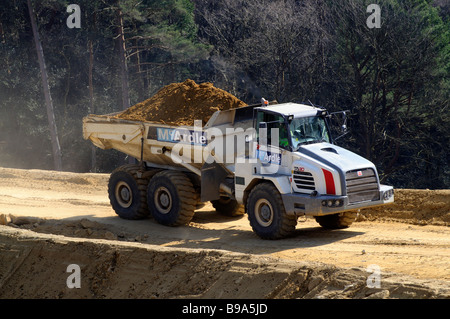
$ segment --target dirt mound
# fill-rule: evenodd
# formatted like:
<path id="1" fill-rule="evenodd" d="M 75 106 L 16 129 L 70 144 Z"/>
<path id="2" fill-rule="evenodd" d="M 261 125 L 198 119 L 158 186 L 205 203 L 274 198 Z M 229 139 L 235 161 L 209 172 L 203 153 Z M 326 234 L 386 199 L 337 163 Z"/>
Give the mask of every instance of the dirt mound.
<path id="1" fill-rule="evenodd" d="M 116 241 L 67 238 L 62 236 L 39 234 L 29 231 L 0 226 L 0 298 L 205 298 L 209 299 L 228 298 L 351 298 L 355 299 L 376 298 L 448 298 L 450 294 L 448 283 L 444 281 L 421 280 L 393 273 L 382 273 L 382 282 L 380 287 L 368 287 L 367 280 L 372 273 L 363 268 L 355 268 L 347 269 L 321 263 L 285 260 L 248 254 L 235 253 L 222 250 L 173 248 L 135 243 L 121 243 Z M 80 270 L 79 274 L 80 288 L 69 288 L 67 283 L 72 271 L 68 271 L 68 265 L 78 265 Z"/>
<path id="2" fill-rule="evenodd" d="M 361 210 L 359 221 L 368 220 L 384 220 L 397 221 L 417 225 L 425 225 L 450 226 L 450 190 L 425 190 L 403 189 L 397 189 L 395 192 L 395 199 L 394 203 L 386 206 L 371 208 Z"/>
<path id="3" fill-rule="evenodd" d="M 263 241 L 253 233 L 246 216 L 231 218 L 216 214 L 211 204 L 197 210 L 190 225 L 176 228 L 162 226 L 151 218 L 137 221 L 120 219 L 111 208 L 107 195 L 108 175 L 0 168 L 0 298 L 240 298 L 449 298 L 449 220 L 450 190 L 396 190 L 396 202 L 392 205 L 362 210 L 362 221 L 345 230 L 329 230 L 321 228 L 313 218 L 301 219 L 293 237 L 278 241 Z M 66 284 L 69 274 L 66 267 L 75 263 L 81 267 L 81 289 L 69 289 Z M 371 288 L 367 286 L 370 265 L 378 265 L 381 271 L 381 288 Z"/>
<path id="4" fill-rule="evenodd" d="M 202 120 L 204 126 L 215 111 L 246 106 L 246 104 L 231 94 L 221 89 L 214 87 L 213 84 L 208 82 L 199 84 L 189 79 L 181 83 L 173 83 L 162 88 L 152 97 L 129 108 L 116 116 L 122 119 L 144 121 L 159 122 L 172 125 L 193 125 L 195 120 Z"/>

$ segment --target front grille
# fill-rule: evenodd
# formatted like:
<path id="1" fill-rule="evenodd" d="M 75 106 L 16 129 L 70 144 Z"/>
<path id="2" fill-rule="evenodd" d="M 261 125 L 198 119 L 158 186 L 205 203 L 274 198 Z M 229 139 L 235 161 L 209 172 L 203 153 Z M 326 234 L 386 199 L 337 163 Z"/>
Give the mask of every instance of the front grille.
<path id="1" fill-rule="evenodd" d="M 357 170 L 347 172 L 346 176 L 347 194 L 350 204 L 359 202 L 379 200 L 380 198 L 378 183 L 376 174 L 374 170 L 370 168 L 365 169 Z"/>
<path id="2" fill-rule="evenodd" d="M 305 192 L 310 193 L 315 190 L 315 184 L 314 179 L 311 173 L 307 172 L 295 172 L 293 175 L 293 179 L 297 188 L 298 188 L 305 191 Z"/>

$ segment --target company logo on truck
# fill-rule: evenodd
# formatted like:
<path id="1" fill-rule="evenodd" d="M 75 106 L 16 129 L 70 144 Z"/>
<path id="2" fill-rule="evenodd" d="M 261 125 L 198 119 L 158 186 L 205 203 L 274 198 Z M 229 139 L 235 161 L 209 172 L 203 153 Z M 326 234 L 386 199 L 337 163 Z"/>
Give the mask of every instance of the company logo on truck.
<path id="1" fill-rule="evenodd" d="M 194 145 L 203 145 L 203 146 L 207 145 L 207 139 L 205 134 L 203 131 L 195 130 L 191 130 L 180 128 L 181 129 L 167 128 L 161 128 L 157 127 L 156 130 L 156 140 L 161 141 L 175 143 L 184 143 Z M 151 138 L 150 133 L 148 138 Z"/>
<path id="2" fill-rule="evenodd" d="M 266 163 L 281 165 L 281 163 L 282 155 L 279 153 L 273 153 L 269 151 L 266 151 L 258 149 L 256 151 L 256 155 L 261 162 Z"/>

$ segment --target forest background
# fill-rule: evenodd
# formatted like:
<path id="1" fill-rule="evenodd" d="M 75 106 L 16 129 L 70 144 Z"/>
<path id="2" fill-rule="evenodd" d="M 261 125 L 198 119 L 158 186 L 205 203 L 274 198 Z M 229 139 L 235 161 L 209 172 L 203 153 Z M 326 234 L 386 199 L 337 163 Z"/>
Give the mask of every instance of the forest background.
<path id="1" fill-rule="evenodd" d="M 166 84 L 192 79 L 198 83 L 209 82 L 233 94 L 248 104 L 258 103 L 262 97 L 280 102 L 310 102 L 327 108 L 331 112 L 350 109 L 349 121 L 350 133 L 339 140 L 339 144 L 373 161 L 378 168 L 381 180 L 398 188 L 450 188 L 449 148 L 450 126 L 450 2 L 445 0 L 133 0 L 0 0 L 0 167 L 54 169 L 77 172 L 110 172 L 124 161 L 124 154 L 96 149 L 82 138 L 82 118 L 89 114 L 103 114 L 116 112 L 150 97 Z M 369 28 L 367 21 L 372 14 L 366 10 L 371 3 L 381 7 L 379 28 Z M 78 5 L 80 26 L 73 26 L 75 10 L 66 11 L 70 4 Z"/>

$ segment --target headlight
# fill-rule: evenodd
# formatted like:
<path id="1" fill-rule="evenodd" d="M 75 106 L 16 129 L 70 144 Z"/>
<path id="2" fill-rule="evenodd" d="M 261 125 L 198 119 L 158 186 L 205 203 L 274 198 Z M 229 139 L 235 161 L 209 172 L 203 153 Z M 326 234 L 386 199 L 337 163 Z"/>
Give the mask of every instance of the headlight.
<path id="1" fill-rule="evenodd" d="M 392 196 L 393 198 L 394 192 L 394 191 L 395 190 L 391 189 L 387 191 L 386 191 L 383 196 L 384 201 L 385 200 L 389 200 Z"/>
<path id="2" fill-rule="evenodd" d="M 331 200 L 332 199 L 328 200 L 322 200 L 322 206 L 327 207 L 339 207 L 343 206 L 344 202 L 343 200 L 337 199 Z"/>

